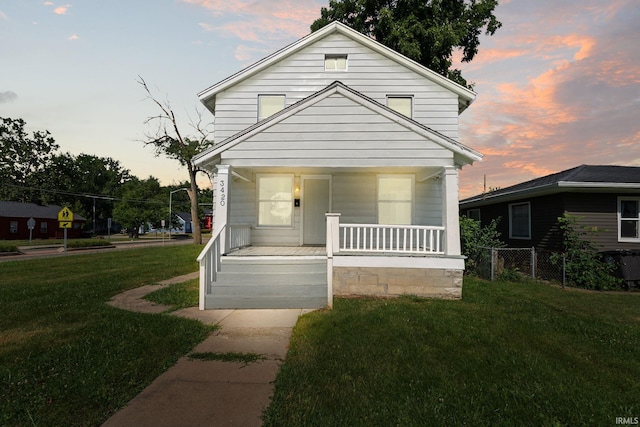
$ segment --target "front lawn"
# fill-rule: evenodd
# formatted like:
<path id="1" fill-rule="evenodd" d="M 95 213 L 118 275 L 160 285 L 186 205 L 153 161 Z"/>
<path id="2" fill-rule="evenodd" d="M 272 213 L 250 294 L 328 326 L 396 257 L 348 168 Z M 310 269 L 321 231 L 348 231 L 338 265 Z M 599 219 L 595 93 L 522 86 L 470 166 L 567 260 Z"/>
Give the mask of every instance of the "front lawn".
<path id="1" fill-rule="evenodd" d="M 184 245 L 126 250 L 76 256 L 5 262 L 0 265 L 0 411 L 0 425 L 29 425 L 48 426 L 99 425 L 137 394 L 155 378 L 206 337 L 211 328 L 199 322 L 169 315 L 132 313 L 109 306 L 105 303 L 113 296 L 128 289 L 192 272 L 197 270 L 196 258 L 202 246 Z"/>
<path id="2" fill-rule="evenodd" d="M 640 295 L 631 293 L 619 295 L 565 290 L 542 284 L 487 282 L 465 277 L 463 301 L 428 300 L 408 297 L 397 299 L 336 299 L 334 310 L 314 312 L 302 317 L 295 328 L 286 361 L 278 374 L 273 402 L 265 413 L 265 426 L 468 425 L 472 426 L 519 425 L 559 426 L 590 425 L 616 425 L 616 417 L 640 417 Z"/>

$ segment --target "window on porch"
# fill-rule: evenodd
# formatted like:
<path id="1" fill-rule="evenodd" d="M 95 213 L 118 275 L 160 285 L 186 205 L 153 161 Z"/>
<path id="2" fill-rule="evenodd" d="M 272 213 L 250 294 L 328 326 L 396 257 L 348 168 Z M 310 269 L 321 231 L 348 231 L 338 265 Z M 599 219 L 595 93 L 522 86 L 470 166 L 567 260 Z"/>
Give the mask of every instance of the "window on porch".
<path id="1" fill-rule="evenodd" d="M 293 175 L 261 175 L 257 177 L 258 183 L 258 226 L 262 226 L 289 227 L 293 226 L 293 189 L 294 179 Z"/>
<path id="2" fill-rule="evenodd" d="M 377 200 L 378 214 L 378 224 L 412 225 L 414 186 L 414 175 L 378 175 L 378 182 Z"/>

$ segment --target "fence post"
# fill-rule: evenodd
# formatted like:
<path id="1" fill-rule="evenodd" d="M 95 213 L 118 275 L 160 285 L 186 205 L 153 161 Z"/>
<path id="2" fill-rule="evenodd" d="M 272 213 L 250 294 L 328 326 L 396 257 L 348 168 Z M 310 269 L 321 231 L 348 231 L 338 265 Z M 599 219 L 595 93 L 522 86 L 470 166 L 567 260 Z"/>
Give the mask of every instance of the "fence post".
<path id="1" fill-rule="evenodd" d="M 490 256 L 491 260 L 490 262 L 491 268 L 491 272 L 490 277 L 491 275 L 491 281 L 494 281 L 494 268 L 495 250 L 494 248 L 490 248 Z"/>
<path id="2" fill-rule="evenodd" d="M 536 269 L 536 262 L 535 251 L 535 247 L 532 247 L 531 250 L 531 269 L 532 279 L 536 279 L 535 271 Z"/>
<path id="3" fill-rule="evenodd" d="M 566 254 L 563 253 L 562 256 L 562 288 L 565 288 L 566 276 Z"/>

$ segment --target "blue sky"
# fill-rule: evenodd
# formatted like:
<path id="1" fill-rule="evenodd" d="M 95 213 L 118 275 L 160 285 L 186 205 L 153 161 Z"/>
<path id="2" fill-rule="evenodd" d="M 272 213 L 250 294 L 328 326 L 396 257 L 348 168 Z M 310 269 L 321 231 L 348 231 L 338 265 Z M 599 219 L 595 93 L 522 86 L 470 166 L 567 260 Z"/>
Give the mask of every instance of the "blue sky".
<path id="1" fill-rule="evenodd" d="M 141 179 L 153 174 L 165 185 L 187 179 L 186 172 L 175 162 L 157 156 L 141 142 L 149 129 L 143 121 L 158 112 L 135 79 L 142 75 L 158 98 L 168 100 L 184 126 L 200 107 L 196 93 L 308 33 L 310 25 L 328 1 L 310 0 L 187 0 L 43 1 L 9 0 L 0 4 L 0 116 L 26 119 L 30 130 L 49 130 L 64 151 L 114 158 Z M 461 117 L 461 142 L 485 154 L 483 161 L 461 171 L 461 197 L 481 193 L 485 174 L 489 188 L 506 186 L 582 164 L 615 164 L 640 166 L 640 57 L 637 45 L 640 40 L 640 2 L 636 0 L 583 0 L 579 2 L 559 0 L 503 0 L 495 12 L 504 25 L 492 38 L 484 38 L 474 62 L 461 65 L 465 78 L 475 83 L 478 99 Z"/>

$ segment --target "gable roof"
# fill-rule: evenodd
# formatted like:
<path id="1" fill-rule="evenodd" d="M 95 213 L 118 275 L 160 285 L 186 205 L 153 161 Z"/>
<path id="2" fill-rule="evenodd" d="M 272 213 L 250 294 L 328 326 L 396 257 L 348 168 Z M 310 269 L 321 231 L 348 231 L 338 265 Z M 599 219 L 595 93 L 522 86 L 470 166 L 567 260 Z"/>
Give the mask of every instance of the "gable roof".
<path id="1" fill-rule="evenodd" d="M 640 191 L 640 167 L 605 165 L 582 165 L 549 175 L 483 194 L 477 195 L 460 201 L 460 205 L 484 204 L 512 199 L 518 197 L 539 195 L 578 190 L 582 191 L 611 189 Z"/>
<path id="2" fill-rule="evenodd" d="M 444 135 L 401 114 L 349 87 L 337 80 L 325 88 L 263 120 L 245 129 L 195 156 L 192 161 L 197 166 L 202 166 L 207 163 L 217 163 L 222 153 L 250 138 L 283 121 L 335 94 L 339 94 L 355 103 L 359 104 L 414 133 L 454 153 L 455 164 L 469 164 L 482 159 L 481 154 L 453 139 Z"/>
<path id="3" fill-rule="evenodd" d="M 56 219 L 57 221 L 58 214 L 62 208 L 60 206 L 54 205 L 43 206 L 32 203 L 27 203 L 4 201 L 0 201 L 0 217 L 23 218 Z M 85 221 L 86 219 L 80 215 L 74 213 L 74 221 Z"/>
<path id="4" fill-rule="evenodd" d="M 197 94 L 202 103 L 215 115 L 215 95 L 236 84 L 260 72 L 275 63 L 297 52 L 311 44 L 333 33 L 339 33 L 402 65 L 409 69 L 458 95 L 459 113 L 463 112 L 475 99 L 476 93 L 431 70 L 367 36 L 362 34 L 339 22 L 335 21 L 315 32 L 311 33 L 255 63 L 202 91 Z"/>

